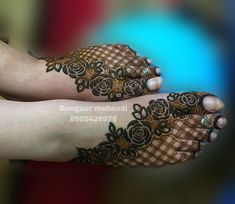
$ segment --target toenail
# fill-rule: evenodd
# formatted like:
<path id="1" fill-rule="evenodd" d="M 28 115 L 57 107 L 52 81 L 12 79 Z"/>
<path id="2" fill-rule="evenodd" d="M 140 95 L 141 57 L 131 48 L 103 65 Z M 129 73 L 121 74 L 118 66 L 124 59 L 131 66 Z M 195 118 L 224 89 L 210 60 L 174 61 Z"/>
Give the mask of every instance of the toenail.
<path id="1" fill-rule="evenodd" d="M 153 64 L 152 59 L 151 61 L 148 57 L 146 60 L 149 65 L 152 65 Z"/>
<path id="2" fill-rule="evenodd" d="M 199 151 L 194 154 L 195 156 L 196 157 L 197 157 L 203 153 L 203 151 L 201 150 Z"/>
<path id="3" fill-rule="evenodd" d="M 216 112 L 224 108 L 224 103 L 218 98 L 214 96 L 206 96 L 203 100 L 203 106 L 205 109 L 206 110 L 210 112 Z"/>
<path id="4" fill-rule="evenodd" d="M 218 136 L 218 132 L 214 130 L 213 130 L 210 135 L 210 141 L 213 142 Z"/>
<path id="5" fill-rule="evenodd" d="M 147 83 L 147 87 L 149 90 L 150 91 L 155 91 L 159 89 L 162 83 L 162 78 L 160 77 L 156 77 L 148 79 Z"/>
<path id="6" fill-rule="evenodd" d="M 219 129 L 221 129 L 225 127 L 227 123 L 227 119 L 223 117 L 221 117 L 217 120 L 216 125 Z"/>
<path id="7" fill-rule="evenodd" d="M 161 75 L 160 68 L 155 68 L 155 72 L 157 76 L 158 74 L 160 76 Z"/>

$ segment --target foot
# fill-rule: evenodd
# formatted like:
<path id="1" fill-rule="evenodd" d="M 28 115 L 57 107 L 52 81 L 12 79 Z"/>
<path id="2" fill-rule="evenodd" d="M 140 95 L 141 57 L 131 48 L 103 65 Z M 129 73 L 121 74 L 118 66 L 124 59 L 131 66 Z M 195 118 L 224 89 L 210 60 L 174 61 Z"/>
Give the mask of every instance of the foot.
<path id="1" fill-rule="evenodd" d="M 117 44 L 119 45 L 111 45 L 95 46 L 81 49 L 71 53 L 65 57 L 55 58 L 46 58 L 46 70 L 51 76 L 55 83 L 50 86 L 59 87 L 61 83 L 66 87 L 65 81 L 68 81 L 68 77 L 72 78 L 74 87 L 77 91 L 77 99 L 81 100 L 98 101 L 106 101 L 108 100 L 113 101 L 154 93 L 159 90 L 162 80 L 160 76 L 160 69 L 152 65 L 151 60 L 139 56 L 129 46 Z M 54 73 L 59 71 L 61 75 L 67 75 L 66 78 L 63 76 L 57 81 L 58 77 L 53 77 Z M 62 98 L 67 94 L 62 92 L 61 94 Z M 58 92 L 62 91 L 58 87 Z M 61 88 L 66 92 L 65 88 Z"/>
<path id="2" fill-rule="evenodd" d="M 161 84 L 160 70 L 152 65 L 149 59 L 139 57 L 133 50 L 126 45 L 109 45 L 84 48 L 71 53 L 65 57 L 57 58 L 46 58 L 46 60 L 39 60 L 8 46 L 0 41 L 0 55 L 1 53 L 0 66 L 1 73 L 0 80 L 0 95 L 8 99 L 12 100 L 31 101 L 57 99 L 68 99 L 94 101 L 115 100 L 143 95 L 153 93 L 159 89 Z"/>
<path id="3" fill-rule="evenodd" d="M 193 159 L 204 141 L 213 141 L 217 136 L 217 130 L 222 129 L 228 121 L 218 113 L 224 106 L 222 101 L 213 95 L 206 93 L 187 92 L 183 93 L 177 93 L 150 95 L 143 96 L 119 102 L 107 103 L 83 103 L 93 111 L 85 113 L 87 122 L 81 122 L 81 113 L 76 120 L 80 123 L 73 123 L 72 127 L 67 132 L 72 142 L 71 147 L 77 144 L 76 147 L 77 156 L 71 161 L 93 164 L 103 164 L 115 166 L 149 166 L 156 167 L 183 162 Z M 101 122 L 107 115 L 117 119 L 107 122 L 107 116 L 104 123 L 94 122 L 94 117 L 99 118 Z M 114 112 L 105 112 L 108 106 L 110 110 L 115 110 L 115 107 L 124 107 L 124 112 L 120 111 Z M 95 111 L 95 107 L 100 107 L 102 111 Z M 79 136 L 79 140 L 77 134 L 78 126 L 80 127 Z M 79 108 L 84 107 L 80 103 Z M 72 150 L 69 152 L 73 155 Z"/>

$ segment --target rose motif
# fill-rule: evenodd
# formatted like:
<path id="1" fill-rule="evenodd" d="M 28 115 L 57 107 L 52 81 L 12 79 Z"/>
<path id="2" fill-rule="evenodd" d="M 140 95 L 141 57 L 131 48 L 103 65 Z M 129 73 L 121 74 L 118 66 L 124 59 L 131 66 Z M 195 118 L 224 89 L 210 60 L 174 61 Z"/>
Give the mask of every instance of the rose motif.
<path id="1" fill-rule="evenodd" d="M 129 80 L 124 83 L 123 87 L 125 94 L 129 95 L 130 96 L 138 96 L 142 95 L 143 91 L 143 84 L 141 80 L 137 79 L 132 79 L 134 80 Z"/>
<path id="2" fill-rule="evenodd" d="M 118 156 L 120 151 L 118 145 L 114 143 L 105 141 L 105 142 L 100 143 L 95 149 L 95 153 L 98 159 L 102 160 L 106 162 L 112 161 L 116 159 L 117 159 Z"/>
<path id="3" fill-rule="evenodd" d="M 133 145 L 138 148 L 140 148 L 150 143 L 152 134 L 151 131 L 152 127 L 145 121 L 134 120 L 130 122 L 127 127 L 127 134 L 126 136 L 128 141 Z"/>
<path id="4" fill-rule="evenodd" d="M 108 77 L 104 76 L 97 76 L 97 77 L 91 80 L 90 87 L 92 89 L 92 93 L 97 96 L 101 95 L 104 96 L 109 94 L 112 89 L 112 79 Z"/>
<path id="5" fill-rule="evenodd" d="M 189 107 L 193 107 L 197 106 L 197 103 L 198 105 L 200 99 L 199 97 L 196 93 L 192 92 L 186 92 L 181 94 L 179 99 L 182 104 L 184 104 Z"/>
<path id="6" fill-rule="evenodd" d="M 171 112 L 172 108 L 170 104 L 170 103 L 163 99 L 158 99 L 154 101 L 150 101 L 150 103 L 148 107 L 148 109 L 152 114 L 155 120 L 156 119 L 165 119 L 169 117 Z"/>
<path id="7" fill-rule="evenodd" d="M 86 69 L 86 66 L 78 61 L 73 61 L 69 63 L 65 66 L 64 66 L 63 70 L 65 74 L 68 74 L 71 78 L 75 78 L 80 77 L 85 75 L 87 67 Z"/>

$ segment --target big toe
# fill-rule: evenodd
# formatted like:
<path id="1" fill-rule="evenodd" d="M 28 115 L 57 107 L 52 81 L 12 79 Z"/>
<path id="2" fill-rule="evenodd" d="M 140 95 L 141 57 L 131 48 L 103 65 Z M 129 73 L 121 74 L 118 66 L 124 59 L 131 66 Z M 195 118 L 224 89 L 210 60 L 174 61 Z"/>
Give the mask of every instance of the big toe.
<path id="1" fill-rule="evenodd" d="M 147 87 L 149 91 L 156 91 L 160 89 L 162 82 L 162 77 L 154 77 L 147 80 Z"/>
<path id="2" fill-rule="evenodd" d="M 217 97 L 212 95 L 207 95 L 209 96 L 205 96 L 203 99 L 202 104 L 205 110 L 212 113 L 222 110 L 224 108 L 224 104 L 222 100 Z"/>

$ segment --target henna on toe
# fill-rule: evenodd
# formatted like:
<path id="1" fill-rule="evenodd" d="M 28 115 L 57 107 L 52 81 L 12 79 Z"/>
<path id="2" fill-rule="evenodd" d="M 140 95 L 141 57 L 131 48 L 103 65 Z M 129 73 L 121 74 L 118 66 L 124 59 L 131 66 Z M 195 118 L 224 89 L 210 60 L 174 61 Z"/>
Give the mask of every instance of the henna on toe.
<path id="1" fill-rule="evenodd" d="M 46 71 L 49 72 L 54 71 L 61 72 L 75 79 L 75 83 L 77 87 L 77 91 L 81 92 L 89 88 L 94 96 L 102 96 L 107 100 L 115 101 L 127 98 L 144 95 L 159 90 L 162 81 L 159 68 L 153 67 L 148 59 L 137 56 L 135 51 L 126 45 L 104 45 L 102 46 L 96 46 L 85 48 L 75 51 L 64 57 L 56 58 L 46 58 Z"/>

